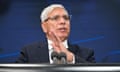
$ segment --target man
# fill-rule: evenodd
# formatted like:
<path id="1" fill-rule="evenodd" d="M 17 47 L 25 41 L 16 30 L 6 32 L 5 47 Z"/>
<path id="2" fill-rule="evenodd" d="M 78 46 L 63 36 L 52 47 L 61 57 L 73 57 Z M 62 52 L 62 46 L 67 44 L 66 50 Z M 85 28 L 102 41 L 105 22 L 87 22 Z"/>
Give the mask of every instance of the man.
<path id="1" fill-rule="evenodd" d="M 78 45 L 73 45 L 68 42 L 68 38 L 70 31 L 70 17 L 67 11 L 62 5 L 58 4 L 53 4 L 49 6 L 44 9 L 41 14 L 41 22 L 42 22 L 41 26 L 43 30 L 46 35 L 46 39 L 47 38 L 45 42 L 41 42 L 30 45 L 23 48 L 21 52 L 20 56 L 16 62 L 23 63 L 50 63 L 50 64 L 54 63 L 54 62 L 51 57 L 51 54 L 54 52 L 58 54 L 63 53 L 65 54 L 66 58 L 66 62 L 67 64 L 71 63 L 69 64 L 82 63 L 93 63 L 95 62 L 94 55 L 93 51 L 89 49 L 79 47 Z"/>

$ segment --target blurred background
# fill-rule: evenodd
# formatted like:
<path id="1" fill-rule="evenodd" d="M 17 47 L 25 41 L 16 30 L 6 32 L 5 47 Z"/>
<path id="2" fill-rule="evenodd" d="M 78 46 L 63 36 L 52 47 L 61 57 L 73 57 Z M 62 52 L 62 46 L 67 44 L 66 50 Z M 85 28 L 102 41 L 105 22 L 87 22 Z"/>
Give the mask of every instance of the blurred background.
<path id="1" fill-rule="evenodd" d="M 67 10 L 68 10 L 70 15 L 72 15 L 71 24 L 71 33 L 69 38 L 72 44 L 79 44 L 79 46 L 89 48 L 94 49 L 95 53 L 96 62 L 99 63 L 115 63 L 115 62 L 119 63 L 120 61 L 120 14 L 120 0 L 0 0 L 0 63 L 14 63 L 19 54 L 20 51 L 22 47 L 23 47 L 34 42 L 40 41 L 44 38 L 44 34 L 42 31 L 40 24 L 41 24 L 40 19 L 40 14 L 43 8 L 49 5 L 50 4 L 56 3 L 59 4 L 63 4 Z"/>

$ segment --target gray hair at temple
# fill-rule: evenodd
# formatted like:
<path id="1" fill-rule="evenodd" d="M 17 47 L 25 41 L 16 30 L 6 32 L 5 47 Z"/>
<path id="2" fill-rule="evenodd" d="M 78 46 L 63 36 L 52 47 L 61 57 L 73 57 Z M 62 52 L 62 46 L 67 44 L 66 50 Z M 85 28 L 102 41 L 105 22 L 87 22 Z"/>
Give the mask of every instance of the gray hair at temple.
<path id="1" fill-rule="evenodd" d="M 48 18 L 48 14 L 54 10 L 56 8 L 63 8 L 66 12 L 68 16 L 68 13 L 66 9 L 65 9 L 63 5 L 59 4 L 52 4 L 47 7 L 42 10 L 44 11 L 42 11 L 40 16 L 41 22 L 43 22 Z"/>

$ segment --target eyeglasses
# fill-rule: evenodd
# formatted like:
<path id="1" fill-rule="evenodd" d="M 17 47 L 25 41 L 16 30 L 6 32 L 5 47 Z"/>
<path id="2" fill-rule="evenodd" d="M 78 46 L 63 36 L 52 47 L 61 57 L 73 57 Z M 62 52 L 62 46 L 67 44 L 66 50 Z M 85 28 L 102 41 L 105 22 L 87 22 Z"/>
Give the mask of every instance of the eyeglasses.
<path id="1" fill-rule="evenodd" d="M 55 21 L 59 21 L 61 17 L 65 20 L 68 21 L 70 20 L 72 15 L 68 16 L 69 15 L 62 15 L 64 16 L 55 15 L 57 16 L 49 17 L 44 21 L 52 20 Z"/>

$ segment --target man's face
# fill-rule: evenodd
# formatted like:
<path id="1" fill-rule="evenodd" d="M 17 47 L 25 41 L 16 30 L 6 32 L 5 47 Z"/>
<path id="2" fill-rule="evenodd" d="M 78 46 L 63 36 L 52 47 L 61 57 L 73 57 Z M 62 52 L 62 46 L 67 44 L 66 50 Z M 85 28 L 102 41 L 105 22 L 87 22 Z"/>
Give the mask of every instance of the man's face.
<path id="1" fill-rule="evenodd" d="M 48 19 L 42 24 L 43 26 L 42 27 L 44 31 L 44 32 L 48 33 L 48 32 L 52 30 L 50 29 L 54 30 L 54 31 L 60 39 L 65 40 L 68 36 L 70 32 L 70 18 L 67 14 L 65 10 L 62 8 L 55 8 L 52 12 L 48 14 Z"/>

